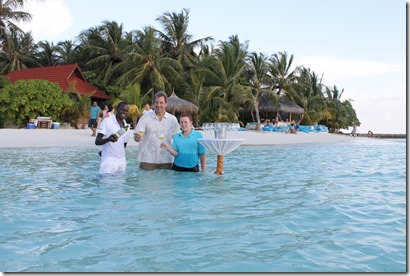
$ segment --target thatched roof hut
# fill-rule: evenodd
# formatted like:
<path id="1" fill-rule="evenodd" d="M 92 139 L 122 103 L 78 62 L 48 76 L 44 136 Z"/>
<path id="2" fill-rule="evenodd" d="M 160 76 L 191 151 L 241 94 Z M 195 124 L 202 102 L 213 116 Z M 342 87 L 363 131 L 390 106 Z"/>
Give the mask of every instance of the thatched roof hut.
<path id="1" fill-rule="evenodd" d="M 190 102 L 180 98 L 173 92 L 169 98 L 168 96 L 168 101 L 166 111 L 175 115 L 175 112 L 182 113 L 194 113 L 194 114 L 198 113 L 198 107 L 194 104 Z"/>
<path id="2" fill-rule="evenodd" d="M 260 112 L 281 112 L 293 114 L 303 114 L 305 110 L 296 104 L 288 100 L 282 99 L 281 98 L 276 106 L 275 106 L 272 101 L 264 97 L 261 97 L 259 103 L 259 107 L 258 107 Z"/>

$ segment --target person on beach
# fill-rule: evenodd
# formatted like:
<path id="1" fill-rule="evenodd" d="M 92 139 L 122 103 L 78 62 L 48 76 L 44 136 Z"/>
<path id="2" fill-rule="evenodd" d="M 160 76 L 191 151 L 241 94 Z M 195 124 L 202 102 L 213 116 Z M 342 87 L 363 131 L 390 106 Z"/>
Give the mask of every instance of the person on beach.
<path id="1" fill-rule="evenodd" d="M 134 131 L 134 140 L 140 143 L 139 146 L 138 160 L 140 161 L 140 168 L 145 170 L 162 169 L 171 169 L 174 157 L 166 150 L 160 147 L 163 141 L 171 145 L 172 137 L 181 130 L 175 116 L 167 112 L 166 113 L 167 101 L 167 96 L 164 91 L 160 91 L 155 94 L 155 112 L 148 112 L 139 119 Z"/>
<path id="2" fill-rule="evenodd" d="M 90 110 L 90 116 L 88 124 L 88 127 L 92 129 L 92 135 L 90 136 L 96 136 L 96 132 L 98 124 L 97 120 L 101 109 L 100 108 L 97 104 L 97 102 L 93 102 L 93 104 Z"/>
<path id="3" fill-rule="evenodd" d="M 102 117 L 104 117 L 108 112 L 108 106 L 106 105 L 104 105 L 104 108 L 102 110 Z"/>
<path id="4" fill-rule="evenodd" d="M 98 114 L 97 125 L 97 129 L 98 129 L 102 120 L 104 115 L 103 116 L 104 112 L 104 108 L 103 110 L 100 110 Z"/>
<path id="5" fill-rule="evenodd" d="M 143 114 L 143 115 L 149 112 L 154 112 L 154 111 L 151 107 L 149 103 L 146 103 L 144 107 Z"/>
<path id="6" fill-rule="evenodd" d="M 357 135 L 357 133 L 356 124 L 353 124 L 353 128 L 351 132 L 351 136 L 354 137 L 358 136 Z"/>
<path id="7" fill-rule="evenodd" d="M 178 171 L 199 172 L 199 167 L 198 163 L 200 160 L 201 166 L 201 171 L 204 172 L 206 168 L 206 151 L 203 145 L 198 142 L 198 139 L 204 137 L 202 133 L 195 131 L 192 124 L 193 120 L 190 114 L 185 113 L 180 115 L 180 126 L 182 131 L 174 136 L 172 146 L 164 142 L 161 143 L 161 147 L 167 149 L 175 158 L 172 167 L 173 170 Z"/>
<path id="8" fill-rule="evenodd" d="M 373 137 L 373 133 L 370 129 L 368 132 L 368 138 L 372 138 Z"/>
<path id="9" fill-rule="evenodd" d="M 128 142 L 128 138 L 127 131 L 129 127 L 125 120 L 128 116 L 129 110 L 129 104 L 125 102 L 119 102 L 116 115 L 105 118 L 101 123 L 95 141 L 95 145 L 102 145 L 100 168 L 100 174 L 108 173 L 123 172 L 126 170 L 126 160 L 125 149 Z M 118 137 L 115 135 L 119 133 L 120 129 L 124 129 L 125 133 Z"/>
<path id="10" fill-rule="evenodd" d="M 110 104 L 107 108 L 107 109 L 104 115 L 103 114 L 103 119 L 105 119 L 106 118 L 114 115 L 114 107 L 111 105 Z"/>
<path id="11" fill-rule="evenodd" d="M 289 133 L 293 134 L 297 134 L 295 127 L 295 121 L 293 120 L 291 120 L 290 124 Z"/>

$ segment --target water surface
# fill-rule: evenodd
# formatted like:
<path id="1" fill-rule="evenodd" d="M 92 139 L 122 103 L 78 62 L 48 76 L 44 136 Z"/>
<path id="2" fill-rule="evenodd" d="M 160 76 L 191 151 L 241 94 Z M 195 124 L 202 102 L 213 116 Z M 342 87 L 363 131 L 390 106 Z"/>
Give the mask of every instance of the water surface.
<path id="1" fill-rule="evenodd" d="M 358 139 L 350 143 L 267 146 L 242 146 L 225 157 L 225 174 L 221 176 L 212 175 L 216 165 L 216 155 L 207 154 L 207 173 L 185 173 L 170 171 L 141 171 L 136 160 L 138 147 L 127 148 L 128 167 L 126 174 L 102 176 L 98 174 L 99 164 L 98 147 L 0 149 L 3 160 L 0 170 L 0 270 L 6 272 L 254 272 L 406 272 L 406 140 Z"/>

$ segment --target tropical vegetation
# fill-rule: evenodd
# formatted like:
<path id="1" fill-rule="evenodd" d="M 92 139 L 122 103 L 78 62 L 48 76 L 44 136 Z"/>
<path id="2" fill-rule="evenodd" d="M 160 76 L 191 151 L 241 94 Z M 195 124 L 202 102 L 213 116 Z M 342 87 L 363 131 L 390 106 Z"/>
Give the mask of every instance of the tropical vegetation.
<path id="1" fill-rule="evenodd" d="M 184 9 L 179 13 L 164 13 L 155 20 L 161 24 L 161 30 L 147 25 L 135 30 L 125 31 L 122 24 L 114 21 L 103 21 L 100 26 L 89 28 L 82 32 L 73 40 L 63 41 L 55 44 L 45 41 L 35 43 L 30 33 L 25 33 L 16 26 L 19 21 L 26 21 L 32 19 L 29 14 L 19 11 L 24 4 L 25 0 L 0 0 L 0 75 L 26 68 L 77 63 L 90 83 L 107 93 L 112 99 L 109 104 L 125 101 L 130 103 L 130 120 L 134 125 L 142 113 L 142 106 L 153 97 L 156 92 L 163 90 L 170 96 L 173 91 L 181 98 L 190 101 L 199 107 L 198 123 L 215 121 L 238 122 L 244 124 L 248 120 L 256 121 L 259 130 L 262 117 L 273 116 L 275 114 L 260 114 L 258 108 L 261 97 L 270 98 L 273 104 L 277 104 L 280 99 L 286 99 L 301 106 L 304 110 L 302 124 L 320 123 L 328 126 L 331 131 L 339 131 L 355 124 L 360 125 L 351 100 L 341 98 L 344 90 L 337 87 L 324 85 L 320 76 L 309 68 L 295 65 L 295 57 L 285 51 L 268 54 L 249 51 L 249 42 L 240 40 L 239 35 L 233 35 L 226 41 L 215 42 L 211 36 L 197 39 L 189 32 L 189 9 Z M 20 115 L 7 114 L 18 111 L 14 108 L 9 108 L 12 87 L 17 85 L 12 83 L 0 86 L 0 106 L 3 119 L 14 120 L 15 125 L 21 126 L 29 116 L 34 116 L 32 107 L 25 107 L 26 102 L 18 103 L 24 112 Z M 85 107 L 91 100 L 92 94 L 89 98 L 69 97 L 73 103 L 66 108 L 74 108 L 80 121 L 86 116 Z M 61 101 L 66 102 L 67 93 L 60 93 Z M 20 95 L 14 99 L 20 101 L 26 100 Z M 55 101 L 56 111 L 62 106 Z M 50 109 L 54 103 L 45 104 Z M 43 91 L 39 91 L 37 97 L 41 97 Z M 73 125 L 76 121 L 69 118 Z M 45 102 L 52 98 L 47 96 Z"/>

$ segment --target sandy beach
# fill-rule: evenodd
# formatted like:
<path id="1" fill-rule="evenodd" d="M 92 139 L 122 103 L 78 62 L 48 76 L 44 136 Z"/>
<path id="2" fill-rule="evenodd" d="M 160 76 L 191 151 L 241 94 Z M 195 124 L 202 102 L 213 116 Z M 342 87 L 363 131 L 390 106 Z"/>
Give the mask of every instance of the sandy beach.
<path id="1" fill-rule="evenodd" d="M 85 147 L 94 146 L 95 138 L 91 136 L 91 129 L 82 130 L 72 129 L 0 129 L 0 148 L 6 148 L 29 147 L 69 147 L 78 146 Z M 227 132 L 227 138 L 240 139 L 244 139 L 243 145 L 270 145 L 293 144 L 316 143 L 328 143 L 352 141 L 352 139 L 360 139 L 354 138 L 344 135 L 325 133 L 306 133 L 300 132 L 297 134 L 290 134 L 270 132 L 240 131 L 236 132 Z M 138 146 L 138 143 L 133 140 L 132 131 L 129 131 L 130 138 L 128 146 Z M 204 135 L 207 139 L 213 137 L 213 132 L 207 131 L 203 131 Z"/>

